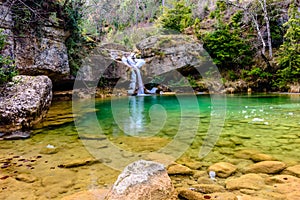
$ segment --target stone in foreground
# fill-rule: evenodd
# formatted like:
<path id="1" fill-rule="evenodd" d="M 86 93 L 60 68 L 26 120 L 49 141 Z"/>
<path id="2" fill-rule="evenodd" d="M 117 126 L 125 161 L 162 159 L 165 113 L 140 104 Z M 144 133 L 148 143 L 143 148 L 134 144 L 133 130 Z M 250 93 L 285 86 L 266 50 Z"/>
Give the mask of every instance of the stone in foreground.
<path id="1" fill-rule="evenodd" d="M 46 114 L 50 106 L 52 98 L 52 83 L 50 79 L 46 76 L 38 76 L 34 77 L 21 75 L 22 76 L 15 76 L 11 82 L 5 87 L 0 90 L 0 132 L 5 133 L 4 136 L 11 133 L 15 131 L 22 130 L 22 131 L 30 129 L 34 125 L 38 123 Z"/>
<path id="2" fill-rule="evenodd" d="M 142 200 L 157 199 L 162 200 L 173 199 L 175 192 L 174 188 L 169 177 L 165 168 L 162 164 L 150 161 L 140 160 L 127 166 L 119 176 L 117 180 L 108 194 L 105 199 L 108 200 L 120 200 L 118 199 L 126 200 Z"/>
<path id="3" fill-rule="evenodd" d="M 275 174 L 280 172 L 286 168 L 286 164 L 282 162 L 278 161 L 262 161 L 249 166 L 247 170 L 245 171 L 248 173 L 262 173 L 271 174 Z"/>
<path id="4" fill-rule="evenodd" d="M 218 163 L 217 163 L 213 165 L 208 168 L 208 171 L 213 171 L 217 173 L 215 174 L 219 177 L 224 178 L 230 177 L 229 176 L 234 173 L 237 169 L 238 168 L 230 163 L 224 162 L 220 162 Z"/>

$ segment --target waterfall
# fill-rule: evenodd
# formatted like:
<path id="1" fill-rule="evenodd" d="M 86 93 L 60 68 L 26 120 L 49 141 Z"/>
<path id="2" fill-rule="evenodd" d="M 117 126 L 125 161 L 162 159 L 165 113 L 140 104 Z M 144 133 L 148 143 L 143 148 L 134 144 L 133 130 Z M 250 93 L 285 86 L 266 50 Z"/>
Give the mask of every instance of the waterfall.
<path id="1" fill-rule="evenodd" d="M 143 83 L 141 74 L 140 69 L 145 63 L 145 60 L 143 59 L 136 59 L 133 53 L 132 55 L 125 57 L 124 55 L 122 58 L 122 62 L 128 66 L 132 68 L 131 82 L 129 86 L 130 92 L 130 94 L 133 94 L 136 86 L 136 79 L 137 77 L 138 86 L 138 90 L 137 95 L 145 95 L 144 90 L 144 85 Z M 134 57 L 134 61 L 133 59 Z"/>
<path id="2" fill-rule="evenodd" d="M 141 95 L 145 94 L 144 91 L 144 86 L 141 75 L 140 70 L 137 66 L 135 69 L 137 75 L 138 85 L 138 90 L 137 95 Z"/>

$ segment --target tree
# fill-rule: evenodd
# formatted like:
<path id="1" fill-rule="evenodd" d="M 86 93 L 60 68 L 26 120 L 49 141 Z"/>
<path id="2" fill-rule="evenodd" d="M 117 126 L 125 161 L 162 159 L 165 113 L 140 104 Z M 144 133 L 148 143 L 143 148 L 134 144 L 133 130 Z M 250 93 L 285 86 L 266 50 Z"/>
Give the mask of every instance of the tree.
<path id="1" fill-rule="evenodd" d="M 189 27 L 189 26 L 193 25 L 194 21 L 192 15 L 192 11 L 190 6 L 186 6 L 184 1 L 179 1 L 175 3 L 173 8 L 165 8 L 165 9 L 164 13 L 160 16 L 157 22 L 158 25 L 170 30 L 178 31 L 179 32 L 183 32 L 185 28 Z"/>
<path id="2" fill-rule="evenodd" d="M 291 4 L 288 12 L 289 16 L 289 20 L 283 26 L 288 28 L 284 36 L 284 41 L 279 50 L 277 60 L 280 67 L 278 74 L 280 78 L 280 85 L 282 86 L 287 82 L 295 82 L 299 81 L 300 75 L 300 17 L 300 12 L 299 12 L 297 7 L 293 4 Z"/>
<path id="3" fill-rule="evenodd" d="M 224 70 L 234 69 L 241 66 L 249 66 L 252 61 L 253 52 L 250 45 L 249 41 L 245 38 L 241 37 L 243 31 L 240 27 L 242 23 L 242 13 L 243 12 L 239 11 L 233 15 L 229 24 L 224 23 L 224 18 L 222 14 L 221 15 L 221 10 L 225 10 L 224 6 L 227 6 L 219 2 L 215 11 L 215 15 L 217 20 L 216 26 L 216 30 L 205 34 L 201 38 L 203 42 L 203 46 L 207 51 L 213 59 L 214 63 L 219 66 Z"/>
<path id="4" fill-rule="evenodd" d="M 266 0 L 258 0 L 259 5 L 260 3 L 261 8 L 263 11 L 264 19 L 266 24 L 267 38 L 267 45 L 263 36 L 262 29 L 261 31 L 261 26 L 259 23 L 257 16 L 257 12 L 254 11 L 250 8 L 253 7 L 253 3 L 251 1 L 245 6 L 243 6 L 237 3 L 233 3 L 232 1 L 226 0 L 220 0 L 222 1 L 229 5 L 239 8 L 243 10 L 245 14 L 251 17 L 253 23 L 258 35 L 258 37 L 262 44 L 262 47 L 261 54 L 263 58 L 267 63 L 268 67 L 270 65 L 268 62 L 268 60 L 265 55 L 265 50 L 268 43 L 269 53 L 269 57 L 272 58 L 272 44 L 270 28 L 269 15 L 268 16 L 267 5 Z"/>

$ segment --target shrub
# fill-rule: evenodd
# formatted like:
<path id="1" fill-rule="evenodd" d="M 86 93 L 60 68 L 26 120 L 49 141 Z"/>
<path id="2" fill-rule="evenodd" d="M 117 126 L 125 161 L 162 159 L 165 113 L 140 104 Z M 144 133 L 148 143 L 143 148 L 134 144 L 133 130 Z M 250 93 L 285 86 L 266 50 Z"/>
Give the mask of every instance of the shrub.
<path id="1" fill-rule="evenodd" d="M 10 81 L 13 76 L 17 75 L 17 71 L 15 70 L 15 66 L 13 65 L 13 61 L 10 57 L 0 54 L 0 85 L 2 85 L 9 81 Z M 6 40 L 7 36 L 3 34 L 3 30 L 0 29 L 0 52 L 3 50 L 6 44 Z"/>
<path id="2" fill-rule="evenodd" d="M 189 26 L 193 25 L 194 21 L 194 20 L 192 16 L 192 11 L 190 6 L 186 6 L 184 2 L 185 1 L 179 1 L 174 4 L 174 8 L 169 9 L 165 7 L 165 12 L 161 15 L 157 21 L 157 24 L 162 27 L 168 29 L 174 30 L 179 32 L 183 32 L 185 28 L 189 27 Z"/>

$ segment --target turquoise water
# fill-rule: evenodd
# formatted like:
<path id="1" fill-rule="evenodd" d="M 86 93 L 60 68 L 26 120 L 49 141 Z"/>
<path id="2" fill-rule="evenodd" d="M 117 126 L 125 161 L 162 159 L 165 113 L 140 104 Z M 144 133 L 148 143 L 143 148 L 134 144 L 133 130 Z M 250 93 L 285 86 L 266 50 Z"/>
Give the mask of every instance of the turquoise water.
<path id="1" fill-rule="evenodd" d="M 290 160 L 298 162 L 300 135 L 300 100 L 299 95 L 219 95 L 212 96 L 208 95 L 176 95 L 170 96 L 120 97 L 107 100 L 100 100 L 95 102 L 96 113 L 89 113 L 76 119 L 76 125 L 79 135 L 83 138 L 108 138 L 111 145 L 107 148 L 117 154 L 125 150 L 134 158 L 122 160 L 122 157 L 116 159 L 124 163 L 130 162 L 141 157 L 147 156 L 151 152 L 156 152 L 172 156 L 173 161 L 183 155 L 187 155 L 193 160 L 205 160 L 209 163 L 230 158 L 237 151 L 243 149 L 251 149 L 273 155 L 281 160 Z M 152 147 L 147 152 L 148 142 L 144 149 L 139 142 L 141 138 L 149 141 Z M 167 138 L 166 142 L 162 144 L 152 143 L 151 138 Z M 94 106 L 93 102 L 87 103 L 78 110 Z M 214 152 L 218 155 L 213 160 L 208 156 Z M 116 138 L 125 138 L 119 146 L 120 140 Z M 85 142 L 86 146 L 89 146 L 89 142 Z M 88 150 L 94 152 L 93 147 Z M 113 140 L 118 141 L 116 145 Z M 98 152 L 93 155 L 97 157 Z"/>
<path id="2" fill-rule="evenodd" d="M 2 169 L 0 179 L 3 188 L 0 192 L 0 199 L 54 199 L 59 199 L 63 196 L 82 190 L 97 188 L 108 188 L 116 179 L 121 170 L 129 163 L 135 160 L 144 158 L 159 161 L 167 164 L 173 161 L 186 164 L 196 163 L 200 166 L 199 170 L 206 170 L 211 164 L 222 161 L 231 162 L 241 169 L 253 162 L 248 158 L 239 156 L 241 152 L 263 153 L 271 156 L 290 165 L 300 164 L 300 94 L 283 94 L 279 95 L 253 94 L 251 95 L 185 95 L 130 97 L 116 97 L 109 99 L 102 99 L 75 101 L 53 102 L 46 119 L 33 130 L 32 138 L 26 140 L 6 141 L 1 141 L 0 159 L 1 163 L 11 163 L 8 167 Z M 82 162 L 99 158 L 100 163 L 67 169 L 57 167 L 64 164 Z M 18 176 L 22 177 L 23 183 Z"/>

